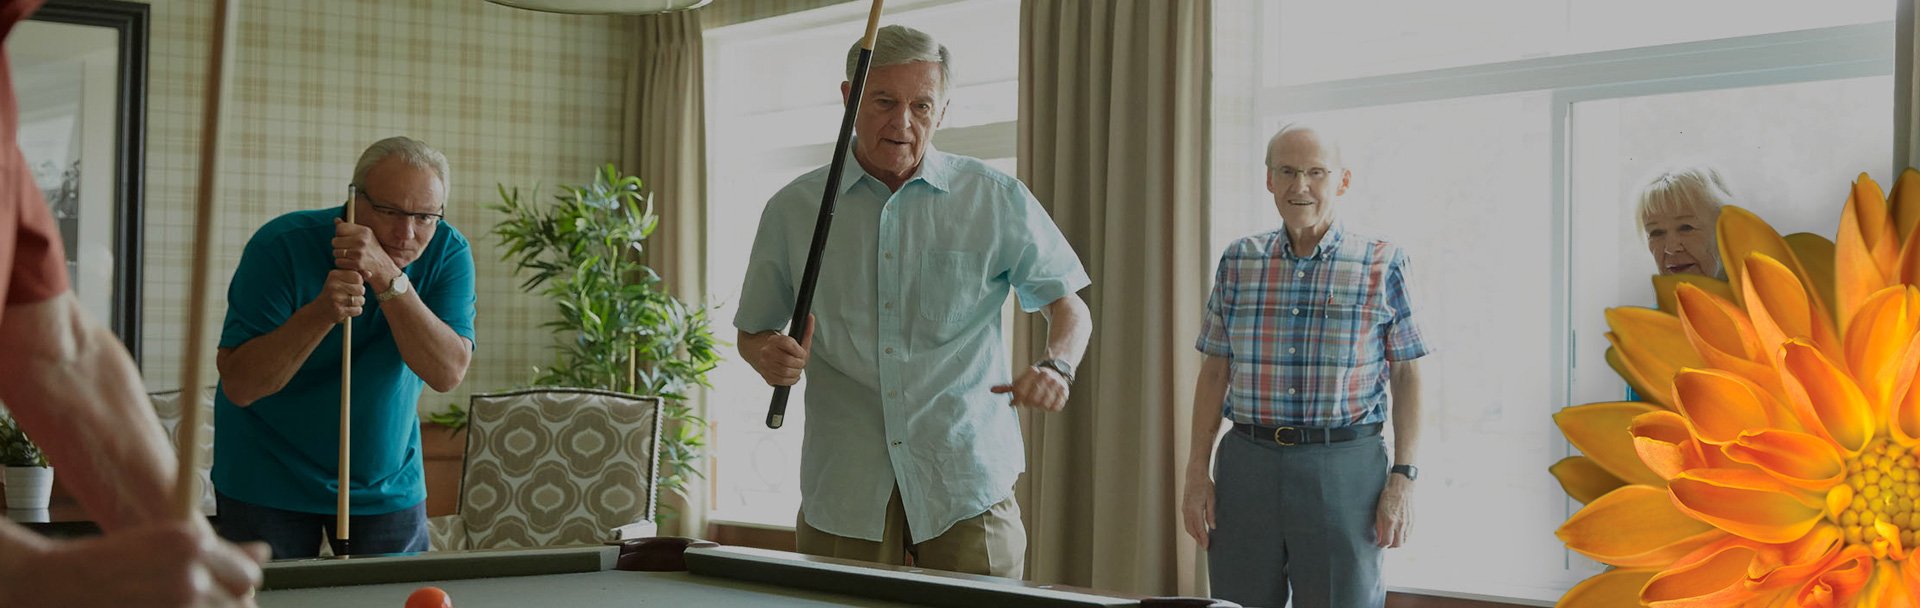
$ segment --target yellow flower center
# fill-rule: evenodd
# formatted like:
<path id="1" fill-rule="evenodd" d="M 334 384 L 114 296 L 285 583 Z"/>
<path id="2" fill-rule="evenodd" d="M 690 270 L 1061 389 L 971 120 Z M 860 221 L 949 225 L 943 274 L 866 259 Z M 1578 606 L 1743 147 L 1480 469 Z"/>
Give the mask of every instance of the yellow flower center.
<path id="1" fill-rule="evenodd" d="M 1877 439 L 1858 455 L 1847 463 L 1848 475 L 1845 483 L 1852 491 L 1851 499 L 1837 517 L 1830 512 L 1828 516 L 1841 526 L 1848 544 L 1867 544 L 1881 537 L 1874 527 L 1876 522 L 1885 521 L 1897 527 L 1901 547 L 1914 548 L 1915 530 L 1920 528 L 1920 516 L 1915 515 L 1915 503 L 1920 501 L 1920 467 L 1916 466 L 1915 453 L 1883 439 Z"/>

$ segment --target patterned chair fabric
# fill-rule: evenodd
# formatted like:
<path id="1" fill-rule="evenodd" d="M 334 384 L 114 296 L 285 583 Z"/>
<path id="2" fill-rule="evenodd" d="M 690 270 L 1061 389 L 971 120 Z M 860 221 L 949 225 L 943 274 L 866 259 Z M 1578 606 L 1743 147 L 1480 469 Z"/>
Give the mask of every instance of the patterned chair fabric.
<path id="1" fill-rule="evenodd" d="M 214 436 L 213 405 L 215 387 L 209 387 L 201 391 L 201 428 L 199 452 L 200 466 L 198 472 L 202 494 L 202 510 L 212 514 L 215 505 L 214 490 L 210 480 Z M 179 427 L 184 415 L 183 405 L 184 390 L 149 393 L 149 398 L 173 448 L 177 452 L 181 441 Z"/>
<path id="2" fill-rule="evenodd" d="M 658 399 L 602 390 L 541 388 L 472 396 L 469 411 L 469 431 L 457 527 L 437 536 L 442 548 L 486 549 L 594 544 L 617 538 L 617 528 L 654 519 L 661 419 Z"/>

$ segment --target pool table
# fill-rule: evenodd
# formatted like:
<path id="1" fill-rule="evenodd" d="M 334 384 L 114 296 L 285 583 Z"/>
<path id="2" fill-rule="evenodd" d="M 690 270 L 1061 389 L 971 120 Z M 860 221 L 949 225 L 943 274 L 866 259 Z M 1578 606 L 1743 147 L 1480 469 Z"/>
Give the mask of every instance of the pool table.
<path id="1" fill-rule="evenodd" d="M 402 608 L 410 592 L 427 585 L 445 589 L 456 608 L 609 606 L 630 607 L 858 606 L 865 607 L 928 606 L 1019 608 L 1078 607 L 1236 606 L 1230 602 L 1190 598 L 1146 598 L 1032 584 L 1014 580 L 879 565 L 750 548 L 724 547 L 705 541 L 648 538 L 625 541 L 616 545 L 539 549 L 425 553 L 417 555 L 272 562 L 265 569 L 265 583 L 257 598 L 262 608 L 329 607 Z"/>

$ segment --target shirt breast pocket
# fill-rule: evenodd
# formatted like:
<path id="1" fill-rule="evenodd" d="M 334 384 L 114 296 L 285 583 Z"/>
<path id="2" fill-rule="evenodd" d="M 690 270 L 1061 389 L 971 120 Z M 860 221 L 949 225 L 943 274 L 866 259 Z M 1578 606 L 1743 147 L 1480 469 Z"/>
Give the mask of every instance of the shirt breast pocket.
<path id="1" fill-rule="evenodd" d="M 984 259 L 981 253 L 965 251 L 936 251 L 923 253 L 920 274 L 917 278 L 920 286 L 919 312 L 923 319 L 944 324 L 963 320 L 980 299 L 984 277 Z"/>
<path id="2" fill-rule="evenodd" d="M 1368 341 L 1374 339 L 1376 327 L 1382 317 L 1379 310 L 1371 306 L 1340 303 L 1324 304 L 1321 311 L 1323 326 L 1320 338 L 1320 363 L 1352 367 L 1363 362 L 1363 356 L 1370 351 Z"/>

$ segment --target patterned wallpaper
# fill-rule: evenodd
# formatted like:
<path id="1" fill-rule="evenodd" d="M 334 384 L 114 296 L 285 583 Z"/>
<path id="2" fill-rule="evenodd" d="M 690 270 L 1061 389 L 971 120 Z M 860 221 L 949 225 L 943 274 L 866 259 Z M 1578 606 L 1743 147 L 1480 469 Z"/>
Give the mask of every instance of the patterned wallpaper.
<path id="1" fill-rule="evenodd" d="M 586 180 L 592 167 L 618 158 L 625 19 L 612 17 L 555 15 L 513 9 L 475 0 L 248 0 L 242 3 L 237 63 L 229 78 L 232 94 L 223 120 L 222 181 L 213 243 L 215 315 L 224 314 L 224 292 L 244 242 L 264 221 L 285 212 L 340 204 L 356 157 L 365 146 L 384 136 L 404 134 L 425 140 L 445 153 L 453 166 L 447 217 L 474 243 L 479 295 L 478 348 L 466 381 L 454 394 L 423 394 L 422 409 L 435 410 L 479 392 L 511 388 L 530 378 L 530 367 L 546 363 L 549 335 L 539 325 L 552 314 L 546 302 L 520 292 L 489 231 L 499 215 L 483 207 L 497 201 L 496 183 L 523 187 Z M 154 0 L 150 52 L 148 178 L 145 261 L 144 374 L 152 390 L 174 389 L 180 382 L 195 176 L 211 5 L 205 0 Z M 210 326 L 209 345 L 218 335 L 218 315 Z"/>

